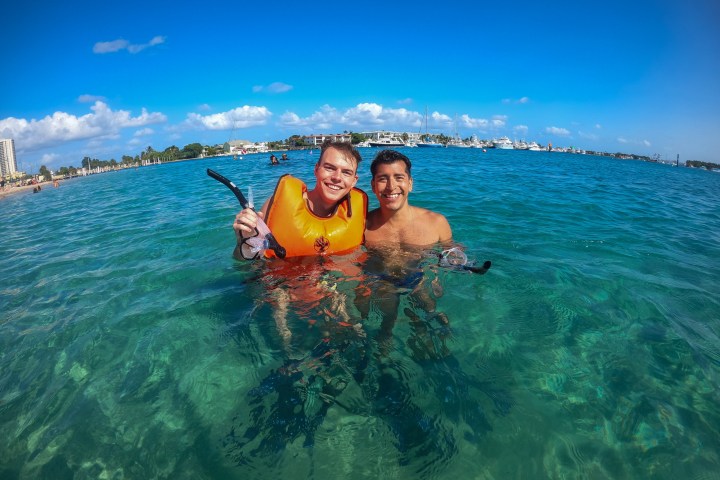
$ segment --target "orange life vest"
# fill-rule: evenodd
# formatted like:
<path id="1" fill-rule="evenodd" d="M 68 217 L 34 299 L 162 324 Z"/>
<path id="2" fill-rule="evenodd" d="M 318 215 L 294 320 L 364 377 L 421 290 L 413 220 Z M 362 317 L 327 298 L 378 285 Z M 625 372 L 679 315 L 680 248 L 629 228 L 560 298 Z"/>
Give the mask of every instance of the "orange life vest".
<path id="1" fill-rule="evenodd" d="M 286 249 L 286 257 L 335 254 L 349 251 L 363 244 L 368 201 L 367 193 L 355 187 L 349 192 L 349 197 L 339 203 L 334 214 L 330 217 L 324 218 L 314 215 L 308 207 L 304 195 L 307 191 L 307 186 L 300 180 L 289 175 L 284 175 L 279 180 L 267 211 L 266 222 L 279 244 Z M 267 250 L 265 256 L 270 257 L 275 256 L 271 250 Z"/>

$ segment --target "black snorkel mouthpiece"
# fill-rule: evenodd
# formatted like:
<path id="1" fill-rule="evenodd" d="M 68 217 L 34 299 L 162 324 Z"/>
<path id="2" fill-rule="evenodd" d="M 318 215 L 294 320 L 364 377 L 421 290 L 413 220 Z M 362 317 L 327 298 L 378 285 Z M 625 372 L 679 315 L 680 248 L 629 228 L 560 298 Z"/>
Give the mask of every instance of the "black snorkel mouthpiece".
<path id="1" fill-rule="evenodd" d="M 278 258 L 284 259 L 286 255 L 286 251 L 277 241 L 265 223 L 259 216 L 256 231 L 258 232 L 253 239 L 263 236 L 255 242 L 250 241 L 246 242 L 251 245 L 254 250 L 271 249 Z M 228 187 L 234 194 L 243 208 L 251 208 L 255 211 L 238 187 L 230 180 L 218 173 L 208 168 L 206 173 L 211 177 Z"/>
<path id="2" fill-rule="evenodd" d="M 465 270 L 472 271 L 470 272 L 481 274 L 481 275 L 486 273 L 490 268 L 492 264 L 491 261 L 485 261 L 481 267 L 476 266 L 472 265 L 464 265 L 461 267 Z"/>

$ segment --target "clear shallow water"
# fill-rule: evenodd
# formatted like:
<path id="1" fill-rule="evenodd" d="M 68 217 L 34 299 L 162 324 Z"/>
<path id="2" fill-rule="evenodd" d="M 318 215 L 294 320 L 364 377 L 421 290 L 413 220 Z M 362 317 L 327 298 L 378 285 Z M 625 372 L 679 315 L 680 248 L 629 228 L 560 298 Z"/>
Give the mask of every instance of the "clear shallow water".
<path id="1" fill-rule="evenodd" d="M 714 478 L 720 470 L 720 215 L 717 202 L 720 174 L 654 164 L 553 153 L 458 149 L 406 150 L 415 163 L 412 203 L 441 211 L 449 218 L 455 237 L 476 260 L 492 259 L 493 267 L 483 276 L 425 267 L 426 278 L 445 290 L 436 305 L 450 320 L 449 331 L 418 307 L 401 284 L 398 319 L 389 338 L 382 336 L 382 314 L 374 303 L 364 318 L 354 304 L 358 285 L 369 287 L 375 296 L 388 294 L 382 275 L 358 273 L 362 257 L 264 271 L 232 261 L 233 235 L 230 226 L 238 205 L 230 191 L 204 174 L 209 166 L 242 186 L 253 185 L 257 204 L 271 193 L 278 175 L 288 172 L 310 181 L 314 156 L 292 152 L 289 164 L 267 167 L 267 155 L 211 159 L 142 168 L 63 182 L 62 187 L 0 199 L 0 478 Z M 273 315 L 281 308 L 282 291 L 293 297 L 287 316 L 291 339 L 279 336 Z M 359 185 L 369 192 L 369 164 L 375 149 L 365 149 Z M 364 337 L 342 324 L 362 321 Z"/>

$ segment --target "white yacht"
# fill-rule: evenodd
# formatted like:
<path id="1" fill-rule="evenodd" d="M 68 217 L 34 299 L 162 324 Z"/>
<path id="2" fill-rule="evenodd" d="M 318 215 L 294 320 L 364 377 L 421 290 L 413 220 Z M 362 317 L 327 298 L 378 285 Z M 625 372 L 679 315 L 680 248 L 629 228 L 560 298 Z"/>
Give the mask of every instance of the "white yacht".
<path id="1" fill-rule="evenodd" d="M 447 145 L 448 147 L 463 148 L 470 148 L 470 145 L 466 144 L 458 137 L 450 140 Z"/>
<path id="2" fill-rule="evenodd" d="M 406 146 L 406 143 L 400 138 L 396 136 L 382 136 L 382 137 L 368 142 L 370 146 L 375 147 L 401 147 Z"/>
<path id="3" fill-rule="evenodd" d="M 499 139 L 493 141 L 495 148 L 502 149 L 513 149 L 513 143 L 508 137 L 504 136 Z"/>
<path id="4" fill-rule="evenodd" d="M 531 151 L 544 151 L 547 149 L 540 146 L 540 145 L 533 141 L 528 144 L 528 150 Z"/>

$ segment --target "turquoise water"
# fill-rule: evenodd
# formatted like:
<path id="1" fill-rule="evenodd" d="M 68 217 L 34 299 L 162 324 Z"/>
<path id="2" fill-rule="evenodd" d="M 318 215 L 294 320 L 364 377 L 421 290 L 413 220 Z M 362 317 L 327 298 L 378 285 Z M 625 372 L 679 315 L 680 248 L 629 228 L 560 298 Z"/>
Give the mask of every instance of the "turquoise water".
<path id="1" fill-rule="evenodd" d="M 460 149 L 406 150 L 415 163 L 412 203 L 444 212 L 471 259 L 494 262 L 486 275 L 440 269 L 424 260 L 425 280 L 451 324 L 447 329 L 416 304 L 407 286 L 388 283 L 381 272 L 361 273 L 365 259 L 357 255 L 326 262 L 263 268 L 233 261 L 231 223 L 239 205 L 230 191 L 204 174 L 211 167 L 244 187 L 252 184 L 257 204 L 271 193 L 277 176 L 289 172 L 309 181 L 317 154 L 290 153 L 291 161 L 278 167 L 267 167 L 268 155 L 208 159 L 148 167 L 66 181 L 58 188 L 0 198 L 0 478 L 282 478 L 286 479 L 431 478 L 716 478 L 720 467 L 720 216 L 717 199 L 720 174 L 640 162 L 556 153 Z M 400 301 L 395 329 L 381 341 L 383 314 L 374 302 L 383 294 Z M 283 295 L 291 298 L 286 316 L 291 338 L 275 326 Z M 369 191 L 369 164 L 375 149 L 364 149 L 359 185 Z M 368 287 L 373 296 L 369 313 L 363 316 L 353 300 L 362 297 L 359 287 Z"/>

